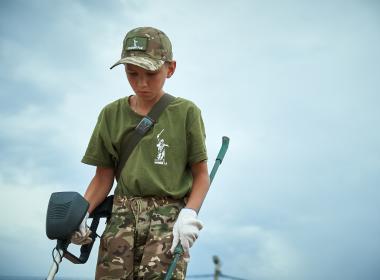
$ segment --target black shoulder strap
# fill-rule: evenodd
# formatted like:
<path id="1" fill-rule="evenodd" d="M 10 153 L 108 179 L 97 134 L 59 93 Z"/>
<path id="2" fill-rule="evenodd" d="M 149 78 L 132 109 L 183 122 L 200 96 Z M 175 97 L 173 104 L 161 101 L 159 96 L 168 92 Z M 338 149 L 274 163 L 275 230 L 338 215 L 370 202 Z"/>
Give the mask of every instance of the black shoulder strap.
<path id="1" fill-rule="evenodd" d="M 133 131 L 125 135 L 122 140 L 121 146 L 121 150 L 118 164 L 116 168 L 116 173 L 115 175 L 118 182 L 122 170 L 126 163 L 133 150 L 138 143 L 143 137 L 147 133 L 157 120 L 168 104 L 176 98 L 169 94 L 164 94 L 155 104 L 150 111 L 147 116 L 143 117 L 139 123 Z"/>

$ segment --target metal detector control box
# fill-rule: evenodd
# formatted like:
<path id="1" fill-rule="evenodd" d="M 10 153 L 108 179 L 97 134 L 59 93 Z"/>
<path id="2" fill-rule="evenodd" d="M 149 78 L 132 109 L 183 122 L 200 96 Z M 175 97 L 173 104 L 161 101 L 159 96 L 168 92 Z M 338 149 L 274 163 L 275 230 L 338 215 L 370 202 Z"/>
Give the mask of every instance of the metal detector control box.
<path id="1" fill-rule="evenodd" d="M 70 239 L 73 232 L 78 229 L 78 228 L 85 216 L 89 207 L 89 203 L 77 192 L 56 192 L 51 195 L 49 202 L 46 219 L 46 233 L 49 239 L 66 240 Z"/>

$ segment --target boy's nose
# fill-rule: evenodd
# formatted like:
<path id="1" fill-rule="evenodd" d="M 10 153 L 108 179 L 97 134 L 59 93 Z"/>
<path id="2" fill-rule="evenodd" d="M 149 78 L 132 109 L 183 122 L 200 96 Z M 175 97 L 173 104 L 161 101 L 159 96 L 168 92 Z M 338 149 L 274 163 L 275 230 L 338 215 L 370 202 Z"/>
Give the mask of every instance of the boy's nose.
<path id="1" fill-rule="evenodd" d="M 147 81 L 146 77 L 142 76 L 140 78 L 139 76 L 138 82 L 138 86 L 141 87 L 147 86 Z"/>

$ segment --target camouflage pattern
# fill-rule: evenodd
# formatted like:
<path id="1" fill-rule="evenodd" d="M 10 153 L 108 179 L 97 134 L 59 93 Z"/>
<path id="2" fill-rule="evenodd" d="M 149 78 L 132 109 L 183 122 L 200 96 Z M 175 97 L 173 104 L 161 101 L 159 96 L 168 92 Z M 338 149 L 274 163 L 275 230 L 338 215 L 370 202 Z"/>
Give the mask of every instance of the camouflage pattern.
<path id="1" fill-rule="evenodd" d="M 158 71 L 165 61 L 172 61 L 173 58 L 171 42 L 165 33 L 153 27 L 139 27 L 128 32 L 123 41 L 123 47 L 121 55 L 121 59 L 114 64 L 110 69 L 120 64 L 130 63 L 151 71 Z"/>
<path id="2" fill-rule="evenodd" d="M 164 63 L 164 61 L 158 60 L 153 60 L 146 57 L 140 57 L 134 56 L 136 57 L 127 57 L 120 60 L 119 60 L 118 64 L 127 64 L 127 63 L 135 65 L 151 71 L 156 71 L 160 69 Z"/>
<path id="3" fill-rule="evenodd" d="M 185 204 L 183 200 L 179 200 L 168 198 L 144 197 L 146 198 L 138 197 L 128 198 L 125 196 L 115 196 L 113 206 L 112 215 L 101 238 L 95 279 L 100 280 L 112 280 L 121 279 L 125 280 L 142 279 L 164 279 L 165 274 L 172 259 L 170 249 L 173 237 L 172 232 L 173 227 L 179 213 Z M 178 263 L 172 279 L 185 279 L 186 264 L 182 256 Z"/>

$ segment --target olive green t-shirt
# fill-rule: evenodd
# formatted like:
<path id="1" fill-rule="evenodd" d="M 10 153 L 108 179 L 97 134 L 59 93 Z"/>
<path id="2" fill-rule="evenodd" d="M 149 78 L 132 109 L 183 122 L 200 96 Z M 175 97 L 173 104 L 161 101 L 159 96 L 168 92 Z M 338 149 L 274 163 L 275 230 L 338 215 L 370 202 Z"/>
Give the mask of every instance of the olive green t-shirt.
<path id="1" fill-rule="evenodd" d="M 134 149 L 121 173 L 119 181 L 115 191 L 116 194 L 131 196 L 168 196 L 176 198 L 182 198 L 188 193 L 192 185 L 192 177 L 190 167 L 193 164 L 207 159 L 207 155 L 205 143 L 205 130 L 200 109 L 192 102 L 182 98 L 176 97 L 164 110 L 151 130 L 147 132 Z M 116 168 L 119 158 L 123 136 L 133 130 L 137 125 L 142 117 L 134 112 L 129 106 L 128 97 L 124 97 L 105 106 L 101 112 L 82 161 L 84 163 L 101 167 L 109 167 Z"/>

